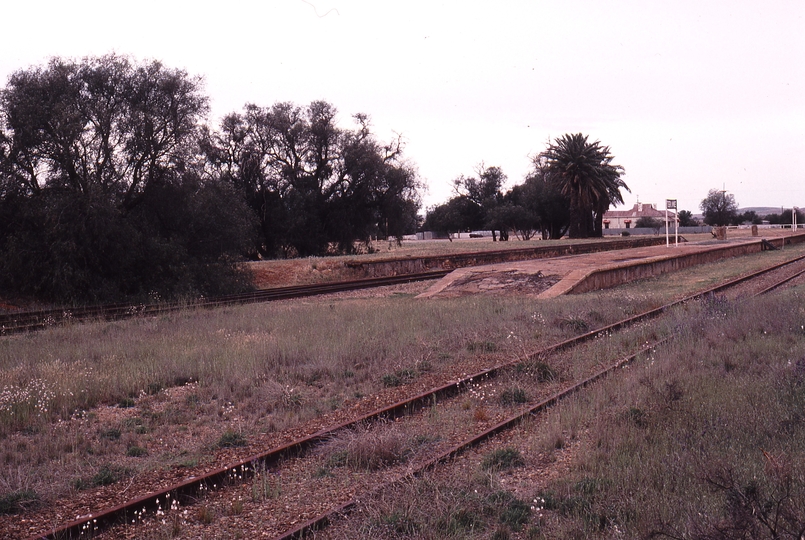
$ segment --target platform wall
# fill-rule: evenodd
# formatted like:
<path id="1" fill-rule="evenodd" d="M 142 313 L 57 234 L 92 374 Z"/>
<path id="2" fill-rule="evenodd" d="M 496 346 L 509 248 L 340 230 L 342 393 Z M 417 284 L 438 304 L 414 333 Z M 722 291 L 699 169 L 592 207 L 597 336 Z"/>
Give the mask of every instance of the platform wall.
<path id="1" fill-rule="evenodd" d="M 715 246 L 711 249 L 679 256 L 664 256 L 640 262 L 621 265 L 592 271 L 584 278 L 566 292 L 572 294 L 614 287 L 629 282 L 687 268 L 692 266 L 716 261 L 721 259 L 761 252 L 764 248 L 762 240 L 734 245 Z M 787 245 L 805 242 L 805 233 L 790 237 L 774 239 L 767 241 L 777 248 Z"/>

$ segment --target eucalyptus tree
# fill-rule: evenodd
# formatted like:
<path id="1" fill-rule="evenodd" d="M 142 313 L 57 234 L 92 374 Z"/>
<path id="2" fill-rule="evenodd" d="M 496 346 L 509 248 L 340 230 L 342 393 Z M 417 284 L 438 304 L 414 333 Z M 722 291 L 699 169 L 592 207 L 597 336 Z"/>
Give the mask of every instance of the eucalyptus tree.
<path id="1" fill-rule="evenodd" d="M 487 167 L 482 163 L 477 166 L 475 176 L 460 176 L 453 181 L 454 190 L 459 197 L 464 197 L 477 207 L 478 222 L 471 224 L 471 228 L 479 229 L 484 227 L 492 229 L 493 240 L 497 240 L 496 230 L 500 230 L 500 240 L 508 240 L 508 227 L 501 217 L 507 211 L 499 211 L 495 209 L 503 203 L 504 196 L 502 188 L 507 179 L 501 168 L 494 166 Z"/>
<path id="2" fill-rule="evenodd" d="M 704 222 L 709 225 L 724 226 L 728 225 L 737 219 L 738 213 L 738 206 L 733 194 L 727 194 L 725 190 L 709 189 L 707 196 L 700 202 L 700 209 L 702 210 Z"/>
<path id="3" fill-rule="evenodd" d="M 85 302 L 154 294 L 160 296 L 220 292 L 237 272 L 232 264 L 242 249 L 242 239 L 249 237 L 250 224 L 231 189 L 201 181 L 196 144 L 199 126 L 208 108 L 201 79 L 155 61 L 140 63 L 115 54 L 78 60 L 54 58 L 49 63 L 14 72 L 0 93 L 0 251 L 0 287 L 55 300 Z"/>
<path id="4" fill-rule="evenodd" d="M 547 149 L 537 156 L 535 165 L 545 172 L 550 182 L 554 183 L 569 201 L 571 218 L 569 232 L 570 237 L 601 236 L 603 215 L 612 203 L 623 203 L 621 189 L 630 190 L 621 178 L 624 170 L 621 166 L 612 164 L 613 157 L 610 153 L 609 147 L 601 145 L 600 141 L 589 142 L 587 135 L 579 134 L 566 134 L 550 143 Z"/>
<path id="5" fill-rule="evenodd" d="M 211 174 L 232 184 L 246 199 L 261 222 L 262 238 L 255 250 L 264 256 L 312 255 L 333 252 L 352 252 L 356 243 L 367 242 L 374 235 L 401 237 L 405 233 L 415 231 L 421 184 L 414 168 L 403 159 L 403 143 L 399 137 L 386 144 L 379 143 L 372 133 L 367 115 L 355 114 L 356 129 L 346 129 L 338 126 L 336 108 L 324 101 L 316 101 L 304 107 L 285 102 L 266 107 L 248 104 L 242 113 L 233 113 L 224 118 L 218 131 L 208 130 L 201 144 Z"/>

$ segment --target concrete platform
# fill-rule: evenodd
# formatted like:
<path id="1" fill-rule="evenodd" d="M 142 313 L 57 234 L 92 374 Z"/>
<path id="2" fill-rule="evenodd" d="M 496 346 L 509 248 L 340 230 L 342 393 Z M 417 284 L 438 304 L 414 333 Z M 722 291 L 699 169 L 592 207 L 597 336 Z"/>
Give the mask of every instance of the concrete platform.
<path id="1" fill-rule="evenodd" d="M 805 233 L 792 234 L 780 231 L 778 235 L 761 237 L 739 236 L 723 241 L 708 240 L 681 243 L 677 246 L 655 246 L 533 260 L 508 262 L 457 269 L 431 286 L 428 290 L 417 297 L 421 298 L 458 296 L 475 292 L 494 292 L 498 289 L 512 290 L 511 284 L 520 282 L 515 288 L 516 292 L 540 298 L 551 298 L 564 294 L 579 293 L 612 287 L 635 280 L 649 277 L 725 258 L 759 252 L 764 249 L 764 240 L 779 248 L 786 244 L 805 242 Z"/>

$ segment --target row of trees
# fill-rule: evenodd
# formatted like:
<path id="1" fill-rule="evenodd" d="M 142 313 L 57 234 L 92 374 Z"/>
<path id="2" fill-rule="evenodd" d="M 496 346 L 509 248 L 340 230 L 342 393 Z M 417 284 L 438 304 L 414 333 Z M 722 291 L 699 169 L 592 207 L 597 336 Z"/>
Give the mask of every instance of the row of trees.
<path id="1" fill-rule="evenodd" d="M 242 112 L 228 115 L 216 129 L 205 124 L 209 104 L 200 79 L 156 62 L 138 63 L 122 56 L 110 55 L 76 61 L 53 58 L 47 65 L 14 72 L 0 97 L 0 291 L 71 302 L 223 293 L 246 286 L 236 263 L 244 257 L 267 257 L 351 252 L 373 235 L 396 236 L 415 231 L 420 185 L 415 169 L 405 162 L 400 139 L 384 144 L 375 139 L 365 115 L 356 115 L 354 129 L 340 127 L 334 106 L 318 101 L 304 107 L 285 102 L 266 108 L 248 104 Z"/>
<path id="2" fill-rule="evenodd" d="M 700 208 L 703 213 L 704 224 L 721 226 L 728 225 L 738 225 L 746 223 L 761 224 L 764 220 L 771 224 L 792 224 L 794 216 L 792 212 L 796 214 L 797 224 L 805 223 L 805 213 L 798 209 L 781 209 L 781 214 L 773 213 L 761 216 L 752 210 L 739 212 L 738 204 L 733 195 L 728 193 L 724 190 L 711 189 L 701 203 Z"/>
<path id="3" fill-rule="evenodd" d="M 558 238 L 568 233 L 571 238 L 601 237 L 603 216 L 611 205 L 623 203 L 621 189 L 630 190 L 621 178 L 624 168 L 613 164 L 610 149 L 597 141 L 591 142 L 581 133 L 565 135 L 549 143 L 548 148 L 533 159 L 533 167 L 523 183 L 503 194 L 502 187 L 506 177 L 498 167 L 479 166 L 474 177 L 461 176 L 454 181 L 455 196 L 443 204 L 430 209 L 423 228 L 445 233 L 482 229 L 491 229 L 496 240 L 495 231 L 499 229 L 501 240 L 508 240 L 508 231 L 512 231 L 525 240 L 538 233 L 545 239 Z"/>

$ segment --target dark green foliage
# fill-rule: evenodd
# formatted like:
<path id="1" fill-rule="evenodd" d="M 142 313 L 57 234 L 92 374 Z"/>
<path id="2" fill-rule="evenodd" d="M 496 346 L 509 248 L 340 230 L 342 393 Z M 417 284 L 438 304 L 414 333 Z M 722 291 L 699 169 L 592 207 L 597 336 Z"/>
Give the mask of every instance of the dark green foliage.
<path id="1" fill-rule="evenodd" d="M 220 438 L 217 444 L 218 448 L 232 448 L 245 446 L 247 443 L 245 438 L 242 434 L 232 431 L 226 431 Z"/>
<path id="2" fill-rule="evenodd" d="M 678 214 L 679 224 L 680 227 L 697 226 L 698 224 L 697 220 L 693 218 L 692 212 L 688 210 L 679 210 Z"/>
<path id="3" fill-rule="evenodd" d="M 429 209 L 422 228 L 446 235 L 452 232 L 466 232 L 471 230 L 480 229 L 483 225 L 483 210 L 479 205 L 465 196 L 457 196 L 442 204 Z"/>
<path id="4" fill-rule="evenodd" d="M 119 467 L 107 465 L 104 465 L 99 471 L 88 480 L 82 479 L 77 480 L 74 484 L 76 488 L 80 490 L 92 487 L 104 486 L 116 483 L 128 473 L 126 469 Z"/>
<path id="5" fill-rule="evenodd" d="M 538 382 L 550 382 L 556 379 L 557 377 L 555 370 L 543 362 L 533 360 L 519 363 L 516 368 L 518 372 L 522 372 L 532 374 L 536 377 Z"/>
<path id="6" fill-rule="evenodd" d="M 603 215 L 611 204 L 623 203 L 621 188 L 630 191 L 621 178 L 623 167 L 612 164 L 613 157 L 608 147 L 597 141 L 590 143 L 586 135 L 578 134 L 566 134 L 552 142 L 547 149 L 538 156 L 535 165 L 569 202 L 571 220 L 569 234 L 571 238 L 594 236 L 601 236 Z"/>
<path id="7" fill-rule="evenodd" d="M 523 238 L 527 240 L 525 232 L 527 227 L 532 227 L 534 231 L 540 232 L 542 239 L 559 239 L 567 232 L 570 222 L 569 201 L 553 183 L 549 182 L 546 174 L 538 166 L 526 179 L 522 185 L 514 186 L 504 198 L 507 204 L 524 209 L 520 213 L 513 215 L 516 219 L 511 225 L 519 224 L 513 227 L 522 231 Z"/>
<path id="8" fill-rule="evenodd" d="M 336 110 L 330 103 L 316 101 L 303 108 L 290 103 L 279 103 L 267 108 L 247 104 L 243 113 L 232 113 L 222 120 L 220 131 L 205 133 L 201 140 L 201 148 L 214 175 L 230 185 L 245 199 L 260 222 L 260 238 L 253 246 L 255 252 L 265 256 L 300 256 L 355 252 L 358 244 L 367 242 L 372 235 L 401 237 L 416 230 L 420 185 L 415 170 L 402 161 L 402 144 L 399 138 L 386 146 L 377 142 L 370 130 L 366 115 L 355 115 L 357 129 L 347 130 L 337 126 Z"/>
<path id="9" fill-rule="evenodd" d="M 502 405 L 507 406 L 526 403 L 528 400 L 527 396 L 524 390 L 520 388 L 506 388 L 500 395 L 499 399 Z"/>
<path id="10" fill-rule="evenodd" d="M 467 350 L 470 352 L 494 352 L 497 350 L 497 346 L 494 342 L 488 341 L 481 342 L 471 342 L 467 344 Z"/>
<path id="11" fill-rule="evenodd" d="M 18 513 L 35 504 L 38 500 L 38 494 L 32 490 L 23 490 L 5 494 L 7 495 L 0 496 L 0 515 L 13 514 Z"/>
<path id="12" fill-rule="evenodd" d="M 411 369 L 401 369 L 392 374 L 387 374 L 382 376 L 383 385 L 387 387 L 394 387 L 406 384 L 416 377 L 416 372 Z"/>
<path id="13" fill-rule="evenodd" d="M 703 211 L 704 223 L 709 225 L 724 226 L 734 222 L 738 220 L 738 205 L 733 195 L 717 189 L 711 189 L 706 197 L 700 202 L 700 209 Z"/>
<path id="14" fill-rule="evenodd" d="M 110 440 L 112 441 L 120 439 L 121 435 L 121 430 L 114 428 L 103 431 L 100 434 L 100 438 Z"/>
<path id="15" fill-rule="evenodd" d="M 126 455 L 130 457 L 142 457 L 148 455 L 148 453 L 146 449 L 142 447 L 136 446 L 132 446 L 127 449 Z"/>
<path id="16" fill-rule="evenodd" d="M 121 408 L 130 408 L 134 407 L 136 403 L 134 399 L 129 397 L 128 397 L 121 399 L 118 403 L 118 407 Z"/>
<path id="17" fill-rule="evenodd" d="M 640 228 L 650 228 L 658 230 L 664 226 L 664 222 L 662 220 L 652 217 L 644 216 L 639 218 L 635 224 L 635 227 Z"/>
<path id="18" fill-rule="evenodd" d="M 226 185 L 202 177 L 203 169 L 192 153 L 199 122 L 207 108 L 206 98 L 200 92 L 200 81 L 179 70 L 171 70 L 156 62 L 137 65 L 124 57 L 112 55 L 73 62 L 55 58 L 47 66 L 16 72 L 0 95 L 0 252 L 0 290 L 69 304 L 122 300 L 154 300 L 242 290 L 245 282 L 233 264 L 252 243 L 254 220 L 237 194 Z"/>

